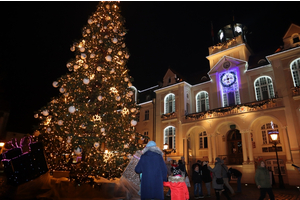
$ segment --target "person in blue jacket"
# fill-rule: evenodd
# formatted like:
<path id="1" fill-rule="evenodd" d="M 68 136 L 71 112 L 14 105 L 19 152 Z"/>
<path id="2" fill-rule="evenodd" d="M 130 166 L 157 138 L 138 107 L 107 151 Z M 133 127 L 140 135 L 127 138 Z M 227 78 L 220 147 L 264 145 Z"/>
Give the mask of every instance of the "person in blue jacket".
<path id="1" fill-rule="evenodd" d="M 167 179 L 167 170 L 166 165 L 163 158 L 163 152 L 159 149 L 161 148 L 157 147 L 155 142 L 153 141 L 149 141 L 145 148 L 142 151 L 142 155 L 136 167 L 135 168 L 135 172 L 140 174 L 141 172 L 142 174 L 141 187 L 140 189 L 141 193 L 141 200 L 150 199 L 164 199 L 164 191 L 163 182 L 168 180 Z"/>

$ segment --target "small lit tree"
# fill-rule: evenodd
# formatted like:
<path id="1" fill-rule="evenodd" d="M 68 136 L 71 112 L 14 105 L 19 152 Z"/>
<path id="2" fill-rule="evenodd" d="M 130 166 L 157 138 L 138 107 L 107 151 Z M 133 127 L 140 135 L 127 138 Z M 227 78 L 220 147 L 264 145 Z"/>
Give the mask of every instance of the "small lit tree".
<path id="1" fill-rule="evenodd" d="M 82 32 L 83 38 L 71 46 L 71 51 L 75 52 L 75 58 L 66 64 L 70 72 L 53 82 L 53 86 L 59 89 L 61 94 L 36 113 L 35 117 L 41 120 L 36 133 L 40 133 L 38 140 L 43 141 L 48 162 L 51 171 L 58 170 L 71 170 L 71 178 L 75 179 L 80 182 L 88 182 L 90 176 L 110 178 L 120 177 L 129 161 L 128 157 L 142 147 L 138 142 L 141 136 L 134 130 L 136 115 L 139 111 L 134 98 L 134 91 L 131 87 L 132 78 L 128 74 L 126 63 L 129 57 L 124 40 L 125 33 L 124 20 L 120 14 L 119 2 L 111 2 L 103 1 L 98 4 L 96 12 L 92 14 Z M 73 156 L 77 156 L 77 160 L 72 160 Z"/>

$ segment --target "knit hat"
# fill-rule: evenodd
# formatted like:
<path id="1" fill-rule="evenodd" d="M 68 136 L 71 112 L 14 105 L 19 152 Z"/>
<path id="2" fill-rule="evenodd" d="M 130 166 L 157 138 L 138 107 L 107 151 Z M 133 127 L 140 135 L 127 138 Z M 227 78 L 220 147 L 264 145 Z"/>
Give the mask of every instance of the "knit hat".
<path id="1" fill-rule="evenodd" d="M 168 157 L 167 160 L 168 162 L 172 161 L 172 158 Z"/>
<path id="2" fill-rule="evenodd" d="M 180 170 L 175 168 L 174 170 L 173 168 L 173 176 L 175 176 L 180 175 L 181 177 L 181 171 Z"/>
<path id="3" fill-rule="evenodd" d="M 156 143 L 153 141 L 149 141 L 146 146 L 147 147 L 152 147 L 156 146 Z"/>

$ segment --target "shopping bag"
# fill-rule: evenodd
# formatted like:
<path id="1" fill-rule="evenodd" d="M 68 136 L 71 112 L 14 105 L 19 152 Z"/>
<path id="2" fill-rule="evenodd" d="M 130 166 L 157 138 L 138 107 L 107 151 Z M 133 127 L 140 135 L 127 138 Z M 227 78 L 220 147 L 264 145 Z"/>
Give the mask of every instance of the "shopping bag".
<path id="1" fill-rule="evenodd" d="M 187 175 L 185 178 L 185 182 L 187 186 L 187 187 L 191 187 L 189 177 Z"/>

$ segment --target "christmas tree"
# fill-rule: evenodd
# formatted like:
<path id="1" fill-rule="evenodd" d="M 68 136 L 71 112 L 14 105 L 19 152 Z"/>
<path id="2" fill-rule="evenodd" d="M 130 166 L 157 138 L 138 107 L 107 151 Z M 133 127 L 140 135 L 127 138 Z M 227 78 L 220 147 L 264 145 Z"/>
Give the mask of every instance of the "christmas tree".
<path id="1" fill-rule="evenodd" d="M 143 146 L 138 142 L 142 136 L 135 131 L 136 119 L 139 108 L 136 104 L 134 90 L 131 83 L 133 79 L 129 76 L 126 62 L 129 57 L 124 40 L 125 33 L 124 20 L 120 13 L 119 2 L 111 2 L 103 1 L 98 4 L 96 12 L 91 15 L 83 29 L 83 38 L 71 46 L 71 51 L 75 52 L 75 58 L 66 64 L 70 72 L 53 82 L 53 86 L 59 89 L 60 93 L 59 97 L 55 97 L 35 114 L 41 121 L 35 133 L 37 140 L 44 143 L 46 156 L 50 171 L 61 170 L 71 171 L 71 180 L 82 182 L 92 181 L 90 177 L 104 177 L 110 179 L 121 176 L 128 163 L 131 155 Z"/>

